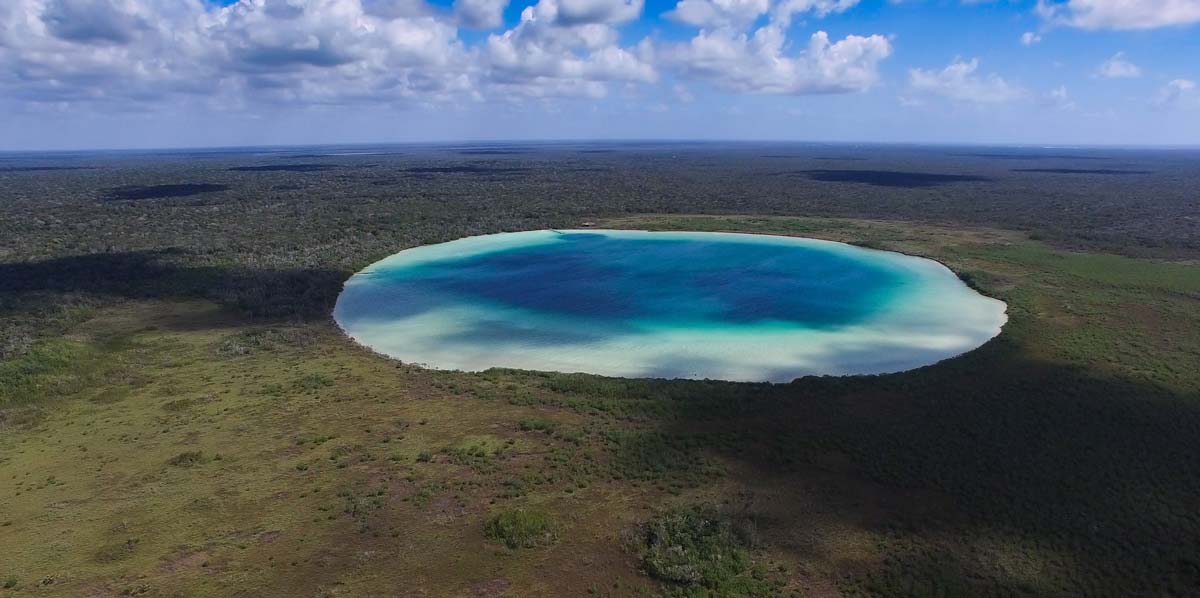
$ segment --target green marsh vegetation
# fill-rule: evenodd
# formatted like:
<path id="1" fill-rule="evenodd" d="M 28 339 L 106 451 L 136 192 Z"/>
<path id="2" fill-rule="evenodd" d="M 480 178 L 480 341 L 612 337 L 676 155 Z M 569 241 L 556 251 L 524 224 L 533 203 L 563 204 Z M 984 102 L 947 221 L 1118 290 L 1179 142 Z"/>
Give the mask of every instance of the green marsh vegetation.
<path id="1" fill-rule="evenodd" d="M 756 524 L 752 518 L 736 516 L 713 509 L 692 506 L 675 508 L 652 517 L 638 531 L 634 548 L 641 556 L 642 567 L 652 577 L 669 583 L 666 594 L 678 596 L 779 596 L 786 585 L 784 570 L 777 569 L 769 575 L 763 567 L 752 563 L 750 553 L 757 541 Z"/>
<path id="2" fill-rule="evenodd" d="M 549 516 L 542 512 L 517 509 L 503 511 L 489 518 L 484 525 L 484 533 L 487 538 L 501 543 L 511 549 L 528 548 L 551 545 L 558 541 L 557 523 Z"/>
<path id="3" fill-rule="evenodd" d="M 735 149 L 628 153 L 447 157 L 439 153 L 331 159 L 323 171 L 227 169 L 263 165 L 241 156 L 198 161 L 99 162 L 90 170 L 5 172 L 0 214 L 0 509 L 0 595 L 325 595 L 894 596 L 1188 596 L 1200 583 L 1200 463 L 1193 457 L 1200 428 L 1200 278 L 1193 162 L 1178 156 L 1111 156 L 1121 167 L 1166 174 L 1121 176 L 1012 173 L 1004 160 L 884 151 L 869 165 L 810 161 L 815 150 Z M 327 316 L 343 280 L 359 267 L 406 246 L 504 230 L 575 226 L 586 218 L 604 226 L 796 234 L 935 257 L 1010 306 L 1004 335 L 969 355 L 911 372 L 880 377 L 804 379 L 785 385 L 649 380 L 498 370 L 472 374 L 431 371 L 382 359 L 344 339 Z M 844 168 L 986 177 L 915 187 L 768 174 Z M 177 197 L 112 201 L 104 189 L 182 183 L 225 185 L 230 189 Z"/>

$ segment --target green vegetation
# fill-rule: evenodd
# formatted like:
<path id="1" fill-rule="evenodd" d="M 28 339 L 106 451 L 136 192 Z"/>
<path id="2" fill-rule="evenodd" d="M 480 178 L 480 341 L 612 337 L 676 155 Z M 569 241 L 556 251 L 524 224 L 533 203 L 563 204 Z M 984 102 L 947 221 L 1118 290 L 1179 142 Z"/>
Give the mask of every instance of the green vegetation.
<path id="1" fill-rule="evenodd" d="M 77 344 L 69 342 L 51 340 L 38 343 L 14 358 L 0 362 L 0 401 L 7 403 L 30 403 L 69 391 L 71 387 L 79 382 L 78 376 L 67 373 L 72 365 L 80 360 L 83 349 Z"/>
<path id="2" fill-rule="evenodd" d="M 524 431 L 538 431 L 550 434 L 554 432 L 558 426 L 556 422 L 545 418 L 536 417 L 519 421 L 519 428 Z"/>
<path id="3" fill-rule="evenodd" d="M 457 444 L 445 449 L 451 463 L 468 466 L 480 472 L 493 471 L 497 468 L 497 461 L 501 458 L 507 444 L 492 436 L 475 436 L 465 438 Z"/>
<path id="4" fill-rule="evenodd" d="M 179 467 L 191 467 L 205 463 L 208 459 L 201 451 L 186 451 L 171 458 L 167 463 Z"/>
<path id="5" fill-rule="evenodd" d="M 565 572 L 550 584 L 567 593 L 710 595 L 780 595 L 820 586 L 851 595 L 1002 594 L 1015 588 L 1033 595 L 1137 595 L 1160 589 L 1183 595 L 1192 584 L 1190 539 L 1200 528 L 1187 506 L 1200 487 L 1200 474 L 1187 457 L 1200 431 L 1196 275 L 1191 266 L 1066 252 L 995 231 L 962 231 L 873 222 L 755 219 L 746 227 L 861 241 L 939 258 L 1009 303 L 1012 319 L 1002 338 L 969 355 L 914 372 L 882 377 L 805 379 L 789 385 L 613 379 L 584 375 L 503 371 L 465 374 L 404 367 L 352 346 L 327 320 L 269 323 L 201 300 L 151 299 L 99 308 L 86 320 L 65 324 L 67 335 L 39 337 L 30 351 L 2 362 L 22 394 L 5 400 L 1 468 L 11 490 L 0 498 L 11 523 L 2 529 L 21 546 L 15 570 L 54 580 L 44 591 L 71 596 L 85 582 L 125 591 L 116 570 L 141 571 L 149 591 L 224 595 L 251 575 L 283 593 L 298 591 L 340 563 L 342 581 L 385 593 L 400 579 L 362 573 L 361 554 L 389 555 L 400 542 L 416 562 L 373 556 L 370 571 L 430 567 L 425 587 L 434 594 L 455 593 L 473 583 L 442 562 L 498 571 L 511 587 L 536 595 L 546 565 Z M 647 545 L 640 509 L 664 503 L 719 504 L 732 500 L 743 506 L 737 519 L 683 507 L 651 520 L 670 541 Z M 737 230 L 738 218 L 671 218 L 616 221 L 613 225 Z M 627 532 L 643 539 L 632 548 L 642 567 L 629 567 L 621 557 L 592 567 L 570 558 L 576 551 L 619 554 Z M 487 542 L 521 546 L 557 535 L 561 549 L 497 556 L 479 548 Z M 739 536 L 738 518 L 757 521 L 756 543 Z M 686 569 L 708 580 L 691 584 L 671 575 Z M 35 514 L 53 504 L 60 519 L 39 519 Z M 79 550 L 35 541 L 60 536 Z"/>
<path id="6" fill-rule="evenodd" d="M 685 154 L 681 159 L 597 156 L 602 172 L 553 171 L 526 155 L 522 173 L 432 172 L 413 179 L 393 163 L 388 186 L 368 183 L 391 163 L 322 172 L 228 171 L 236 159 L 162 164 L 139 174 L 127 168 L 8 174 L 0 207 L 0 534 L 0 595 L 227 595 L 700 596 L 1190 596 L 1200 584 L 1199 462 L 1194 457 L 1200 425 L 1200 267 L 1195 266 L 1195 207 L 1176 186 L 1195 190 L 1180 165 L 1167 162 L 1161 189 L 1129 189 L 1133 176 L 1083 182 L 1055 197 L 1003 172 L 984 172 L 993 181 L 869 189 L 768 174 L 785 167 L 748 158 L 704 165 Z M 943 261 L 978 288 L 1009 303 L 1010 322 L 1000 338 L 965 356 L 901 375 L 804 379 L 785 385 L 601 378 L 587 375 L 494 370 L 478 373 L 432 371 L 383 359 L 346 340 L 327 316 L 343 280 L 355 269 L 405 246 L 488 232 L 577 224 L 585 218 L 603 226 L 801 234 L 923 255 Z M 168 199 L 107 201 L 99 189 L 211 180 L 231 191 Z M 1161 199 L 1150 206 L 1121 203 L 1132 192 Z"/>
<path id="7" fill-rule="evenodd" d="M 715 511 L 682 508 L 665 513 L 646 523 L 642 532 L 644 545 L 641 560 L 648 573 L 655 578 L 684 585 L 701 585 L 719 591 L 735 582 L 751 565 L 747 548 L 752 545 L 754 532 L 753 523 L 748 521 L 735 528 L 734 523 Z"/>
<path id="8" fill-rule="evenodd" d="M 545 513 L 520 509 L 501 512 L 489 518 L 484 527 L 484 533 L 487 538 L 501 543 L 511 549 L 536 547 L 549 545 L 558 541 L 558 525 Z"/>

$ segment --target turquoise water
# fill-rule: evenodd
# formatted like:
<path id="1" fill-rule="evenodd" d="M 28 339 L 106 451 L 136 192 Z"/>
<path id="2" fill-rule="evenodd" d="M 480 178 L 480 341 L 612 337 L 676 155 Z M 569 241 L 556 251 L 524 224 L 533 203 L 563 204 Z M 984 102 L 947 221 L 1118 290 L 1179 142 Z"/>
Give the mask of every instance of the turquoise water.
<path id="1" fill-rule="evenodd" d="M 974 293 L 943 266 L 928 260 L 818 240 L 758 235 L 624 231 L 535 231 L 475 237 L 404 251 L 368 267 L 348 281 L 334 311 L 335 319 L 351 337 L 383 354 L 432 367 L 473 370 L 502 367 L 643 377 L 704 378 L 755 381 L 787 381 L 803 375 L 883 373 L 927 365 L 976 347 L 997 334 L 1005 320 L 1003 303 Z"/>

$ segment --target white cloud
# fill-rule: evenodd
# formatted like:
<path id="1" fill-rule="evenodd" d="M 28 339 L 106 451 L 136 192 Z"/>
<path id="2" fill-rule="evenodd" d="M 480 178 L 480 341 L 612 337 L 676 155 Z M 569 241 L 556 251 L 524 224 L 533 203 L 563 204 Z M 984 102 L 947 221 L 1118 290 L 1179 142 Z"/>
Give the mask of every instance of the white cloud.
<path id="1" fill-rule="evenodd" d="M 1141 76 L 1141 71 L 1139 67 L 1126 59 L 1123 52 L 1118 52 L 1100 65 L 1095 72 L 1097 76 L 1105 78 L 1136 78 Z"/>
<path id="2" fill-rule="evenodd" d="M 149 29 L 150 25 L 139 5 L 131 2 L 110 2 L 98 0 L 52 0 L 45 4 L 40 19 L 50 34 L 59 39 L 73 42 L 125 44 L 130 42 L 142 31 Z"/>
<path id="3" fill-rule="evenodd" d="M 1046 93 L 1042 98 L 1042 103 L 1047 106 L 1061 110 L 1069 111 L 1076 109 L 1076 103 L 1071 99 L 1065 84 L 1060 86 Z"/>
<path id="4" fill-rule="evenodd" d="M 390 3 L 392 11 L 366 10 L 384 8 L 383 2 L 365 6 L 358 0 L 244 0 L 215 14 L 205 32 L 226 62 L 222 71 L 241 75 L 241 82 L 251 92 L 277 101 L 319 103 L 445 99 L 470 90 L 468 54 L 457 38 L 457 30 L 451 22 Z"/>
<path id="5" fill-rule="evenodd" d="M 737 34 L 727 30 L 702 31 L 688 43 L 669 49 L 666 59 L 686 77 L 706 80 L 724 89 L 745 92 L 791 94 L 847 93 L 866 90 L 878 81 L 878 64 L 892 53 L 888 39 L 878 35 L 866 37 L 852 35 L 833 43 L 826 32 L 820 31 L 811 36 L 806 49 L 794 57 L 784 56 L 786 38 L 782 28 L 776 25 L 767 25 L 756 30 L 752 36 Z"/>
<path id="6" fill-rule="evenodd" d="M 431 7 L 423 0 L 362 0 L 363 11 L 369 15 L 385 19 L 408 18 L 424 16 L 428 16 L 433 13 Z"/>
<path id="7" fill-rule="evenodd" d="M 153 103 L 176 97 L 235 106 L 250 102 L 295 102 L 309 104 L 359 102 L 404 103 L 462 97 L 471 93 L 469 53 L 458 40 L 456 27 L 430 9 L 422 0 L 245 0 L 224 8 L 196 0 L 7 0 L 0 8 L 0 62 L 7 66 L 0 74 L 0 94 L 35 103 L 107 102 L 127 108 L 131 102 Z"/>
<path id="8" fill-rule="evenodd" d="M 1041 42 L 1043 38 L 1039 34 L 1032 32 L 1024 32 L 1020 38 L 1021 45 L 1028 47 Z"/>
<path id="9" fill-rule="evenodd" d="M 1092 30 L 1104 29 L 1123 30 L 1138 30 L 1187 25 L 1200 22 L 1200 0 L 1068 0 L 1064 2 L 1056 0 L 1039 0 L 1036 10 L 1047 22 Z"/>
<path id="10" fill-rule="evenodd" d="M 571 96 L 599 97 L 606 94 L 608 81 L 654 82 L 658 75 L 651 61 L 654 51 L 647 41 L 632 50 L 618 46 L 618 33 L 612 24 L 628 20 L 630 7 L 641 10 L 641 3 L 628 4 L 620 0 L 568 0 L 573 6 L 567 10 L 561 0 L 540 0 L 536 5 L 524 8 L 519 25 L 503 33 L 489 36 L 486 45 L 486 81 L 506 93 L 532 97 Z"/>
<path id="11" fill-rule="evenodd" d="M 596 23 L 616 24 L 635 20 L 641 16 L 644 5 L 644 0 L 557 0 L 557 20 L 560 24 L 569 25 Z"/>
<path id="12" fill-rule="evenodd" d="M 205 80 L 215 75 L 213 47 L 204 40 L 200 24 L 205 13 L 198 1 L 161 4 L 129 0 L 8 0 L 0 3 L 0 90 L 0 96 L 36 103 L 97 102 L 158 97 L 191 89 L 198 91 Z"/>
<path id="13" fill-rule="evenodd" d="M 844 12 L 857 5 L 860 0 L 780 0 L 772 10 L 772 19 L 780 23 L 785 27 L 789 25 L 793 15 L 812 13 L 815 17 L 822 18 L 830 14 Z"/>
<path id="14" fill-rule="evenodd" d="M 384 104 L 449 103 L 517 93 L 533 96 L 604 95 L 610 81 L 645 83 L 656 80 L 651 46 L 621 47 L 615 26 L 639 18 L 645 0 L 543 0 L 526 10 L 515 28 L 492 36 L 479 47 L 469 48 L 458 38 L 458 26 L 495 29 L 509 0 L 458 0 L 451 11 L 436 9 L 422 0 L 242 0 L 225 8 L 200 0 L 2 0 L 0 10 L 0 96 L 24 103 L 106 102 L 126 109 L 131 102 L 162 103 L 170 95 L 232 108 L 258 103 L 334 104 L 368 102 Z"/>
<path id="15" fill-rule="evenodd" d="M 540 0 L 524 9 L 518 23 L 503 31 L 503 13 L 510 0 L 456 0 L 450 9 L 435 7 L 422 0 L 241 0 L 227 7 L 208 0 L 0 0 L 0 95 L 5 104 L 66 106 L 85 103 L 120 110 L 199 103 L 220 111 L 286 104 L 299 106 L 371 103 L 392 106 L 450 104 L 488 99 L 573 96 L 602 97 L 614 84 L 634 87 L 658 82 L 660 68 L 725 89 L 753 93 L 799 94 L 856 92 L 870 88 L 879 81 L 879 64 L 892 53 L 891 41 L 880 35 L 850 35 L 833 40 L 823 31 L 790 41 L 786 33 L 795 16 L 818 18 L 852 9 L 860 0 L 681 0 L 672 17 L 702 28 L 691 39 L 677 44 L 623 43 L 619 28 L 643 15 L 645 0 Z M 458 28 L 498 29 L 479 44 L 465 44 Z"/>
<path id="16" fill-rule="evenodd" d="M 1152 103 L 1156 106 L 1162 108 L 1172 108 L 1186 105 L 1195 106 L 1200 105 L 1200 99 L 1197 93 L 1197 84 L 1191 80 L 1181 79 L 1175 79 L 1160 88 Z"/>
<path id="17" fill-rule="evenodd" d="M 666 14 L 667 17 L 679 22 L 697 27 L 708 28 L 723 28 L 744 29 L 770 10 L 770 0 L 680 0 L 674 9 Z"/>
<path id="18" fill-rule="evenodd" d="M 819 18 L 835 13 L 845 12 L 858 4 L 860 0 L 680 0 L 674 9 L 665 14 L 668 18 L 686 24 L 707 29 L 724 28 L 743 30 L 747 28 L 764 15 L 770 13 L 772 22 L 777 22 L 785 27 L 789 25 L 794 15 L 810 13 Z"/>
<path id="19" fill-rule="evenodd" d="M 455 0 L 454 5 L 454 12 L 462 26 L 474 29 L 493 29 L 499 27 L 503 24 L 503 13 L 509 4 L 509 0 Z"/>
<path id="20" fill-rule="evenodd" d="M 701 0 L 681 0 L 667 17 L 701 29 L 689 42 L 665 46 L 661 51 L 662 63 L 674 69 L 682 77 L 706 81 L 720 88 L 739 92 L 785 94 L 814 94 L 859 92 L 871 87 L 879 80 L 878 65 L 892 53 L 891 41 L 880 35 L 860 36 L 851 34 L 834 43 L 823 30 L 810 35 L 806 46 L 800 51 L 790 51 L 791 43 L 786 34 L 794 15 L 809 14 L 819 17 L 847 10 L 858 4 L 858 0 Z M 755 27 L 764 17 L 766 22 Z"/>
<path id="21" fill-rule="evenodd" d="M 916 68 L 909 70 L 909 86 L 914 92 L 946 98 L 957 102 L 981 104 L 992 104 L 1008 102 L 1026 97 L 1028 93 L 1018 86 L 1009 83 L 996 74 L 982 75 L 977 74 L 979 63 L 977 58 L 967 61 L 958 59 L 939 71 Z"/>

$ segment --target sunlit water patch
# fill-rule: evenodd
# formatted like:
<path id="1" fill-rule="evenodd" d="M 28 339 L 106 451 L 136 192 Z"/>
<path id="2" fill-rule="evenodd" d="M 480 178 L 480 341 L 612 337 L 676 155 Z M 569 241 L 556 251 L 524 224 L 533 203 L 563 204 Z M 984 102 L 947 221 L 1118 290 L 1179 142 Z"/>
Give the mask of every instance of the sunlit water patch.
<path id="1" fill-rule="evenodd" d="M 475 237 L 403 251 L 368 267 L 348 280 L 333 312 L 337 322 L 353 338 L 376 351 L 407 362 L 448 369 L 477 370 L 499 367 L 637 377 L 704 378 L 744 381 L 788 381 L 804 375 L 839 375 L 895 372 L 930 364 L 975 348 L 998 334 L 1006 319 L 1004 304 L 967 288 L 949 269 L 931 260 L 819 240 L 747 234 L 589 230 L 579 232 L 546 230 Z"/>

